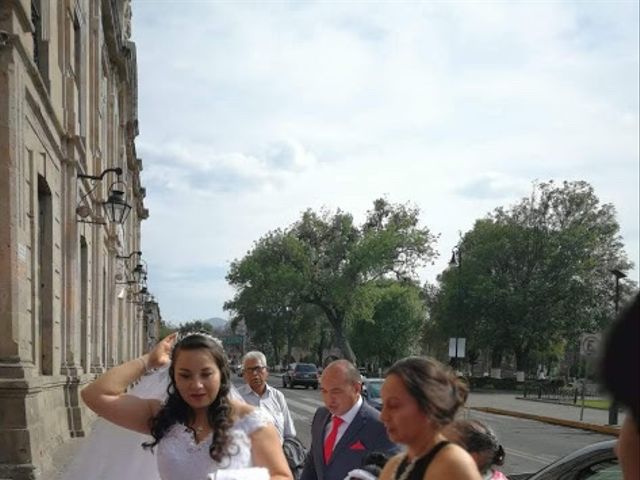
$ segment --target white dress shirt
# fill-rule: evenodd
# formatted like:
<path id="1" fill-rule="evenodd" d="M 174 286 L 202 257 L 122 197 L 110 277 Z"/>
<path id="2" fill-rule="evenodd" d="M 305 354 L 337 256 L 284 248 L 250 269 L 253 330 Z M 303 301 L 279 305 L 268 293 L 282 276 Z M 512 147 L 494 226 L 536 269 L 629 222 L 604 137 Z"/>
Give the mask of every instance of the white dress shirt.
<path id="1" fill-rule="evenodd" d="M 296 436 L 296 430 L 290 414 L 286 400 L 283 393 L 267 384 L 265 391 L 262 395 L 257 394 L 249 385 L 245 384 L 238 388 L 238 392 L 247 403 L 264 411 L 269 414 L 282 440 L 286 436 Z"/>
<path id="2" fill-rule="evenodd" d="M 338 427 L 338 431 L 334 445 L 337 445 L 343 435 L 355 417 L 362 405 L 363 401 L 362 397 L 360 395 L 358 399 L 351 409 L 344 414 L 339 416 L 344 422 Z M 325 428 L 324 438 L 325 442 L 331 430 L 332 424 L 330 420 Z"/>

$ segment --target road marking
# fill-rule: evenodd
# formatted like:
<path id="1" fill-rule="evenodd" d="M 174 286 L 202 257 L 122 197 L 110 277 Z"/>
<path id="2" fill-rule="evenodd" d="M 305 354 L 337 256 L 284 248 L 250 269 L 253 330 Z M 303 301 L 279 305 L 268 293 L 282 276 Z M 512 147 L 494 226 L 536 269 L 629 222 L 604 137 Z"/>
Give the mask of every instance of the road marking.
<path id="1" fill-rule="evenodd" d="M 553 457 L 550 459 L 546 459 L 542 457 L 535 456 L 521 451 L 509 448 L 505 448 L 506 452 L 510 455 L 519 456 L 517 457 L 525 458 L 529 460 L 537 462 L 543 465 L 547 465 L 554 460 L 558 457 Z"/>
<path id="2" fill-rule="evenodd" d="M 297 411 L 290 410 L 290 413 L 294 422 L 299 421 L 311 423 L 312 416 L 308 415 L 302 414 L 295 412 Z"/>
<path id="3" fill-rule="evenodd" d="M 293 406 L 300 410 L 310 413 L 314 414 L 316 412 L 317 408 L 323 405 L 323 402 L 318 400 L 312 400 L 306 403 L 300 402 L 289 397 L 286 399 L 289 406 Z M 311 405 L 307 404 L 311 402 Z"/>

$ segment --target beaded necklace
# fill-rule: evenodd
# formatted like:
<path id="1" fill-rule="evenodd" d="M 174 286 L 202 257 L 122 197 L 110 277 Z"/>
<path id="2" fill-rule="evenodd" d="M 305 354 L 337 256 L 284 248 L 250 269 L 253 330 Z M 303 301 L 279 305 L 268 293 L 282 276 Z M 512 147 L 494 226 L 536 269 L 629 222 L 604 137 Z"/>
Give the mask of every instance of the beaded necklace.
<path id="1" fill-rule="evenodd" d="M 438 449 L 433 453 L 437 454 L 438 451 L 450 442 L 444 442 L 440 442 L 430 448 L 425 452 L 420 455 L 416 456 L 413 460 L 409 462 L 407 466 L 400 476 L 401 477 L 397 477 L 397 473 L 400 466 L 408 458 L 408 454 L 406 452 L 401 461 L 397 464 L 392 477 L 396 480 L 408 480 L 409 476 L 413 470 L 416 464 L 422 459 L 431 453 L 434 449 Z"/>
<path id="2" fill-rule="evenodd" d="M 408 455 L 405 453 L 404 457 L 398 464 L 395 469 L 393 477 L 397 480 L 407 480 L 415 465 L 422 457 L 429 452 L 425 452 L 423 455 L 417 456 L 411 461 L 410 461 L 405 469 L 402 473 L 400 477 L 397 477 L 397 473 L 400 466 L 407 459 Z"/>

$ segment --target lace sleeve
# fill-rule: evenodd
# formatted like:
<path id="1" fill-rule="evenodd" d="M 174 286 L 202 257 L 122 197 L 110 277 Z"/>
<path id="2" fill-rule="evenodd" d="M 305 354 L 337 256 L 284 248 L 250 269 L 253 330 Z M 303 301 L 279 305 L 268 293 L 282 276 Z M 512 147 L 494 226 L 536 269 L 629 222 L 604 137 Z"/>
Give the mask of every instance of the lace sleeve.
<path id="1" fill-rule="evenodd" d="M 262 410 L 257 408 L 250 413 L 238 419 L 236 423 L 236 428 L 242 431 L 248 436 L 257 430 L 269 424 L 273 424 L 268 414 Z"/>

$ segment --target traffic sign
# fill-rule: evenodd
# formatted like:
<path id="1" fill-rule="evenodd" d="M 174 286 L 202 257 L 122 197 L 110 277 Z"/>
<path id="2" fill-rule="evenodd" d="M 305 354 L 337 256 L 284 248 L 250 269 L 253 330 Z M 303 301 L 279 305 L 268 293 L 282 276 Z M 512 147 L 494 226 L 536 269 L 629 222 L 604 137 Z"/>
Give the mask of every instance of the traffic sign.
<path id="1" fill-rule="evenodd" d="M 449 358 L 465 358 L 466 338 L 462 337 L 456 338 L 454 337 L 449 339 Z"/>
<path id="2" fill-rule="evenodd" d="M 600 340 L 600 334 L 586 333 L 581 335 L 580 340 L 580 355 L 589 358 L 597 357 Z"/>

